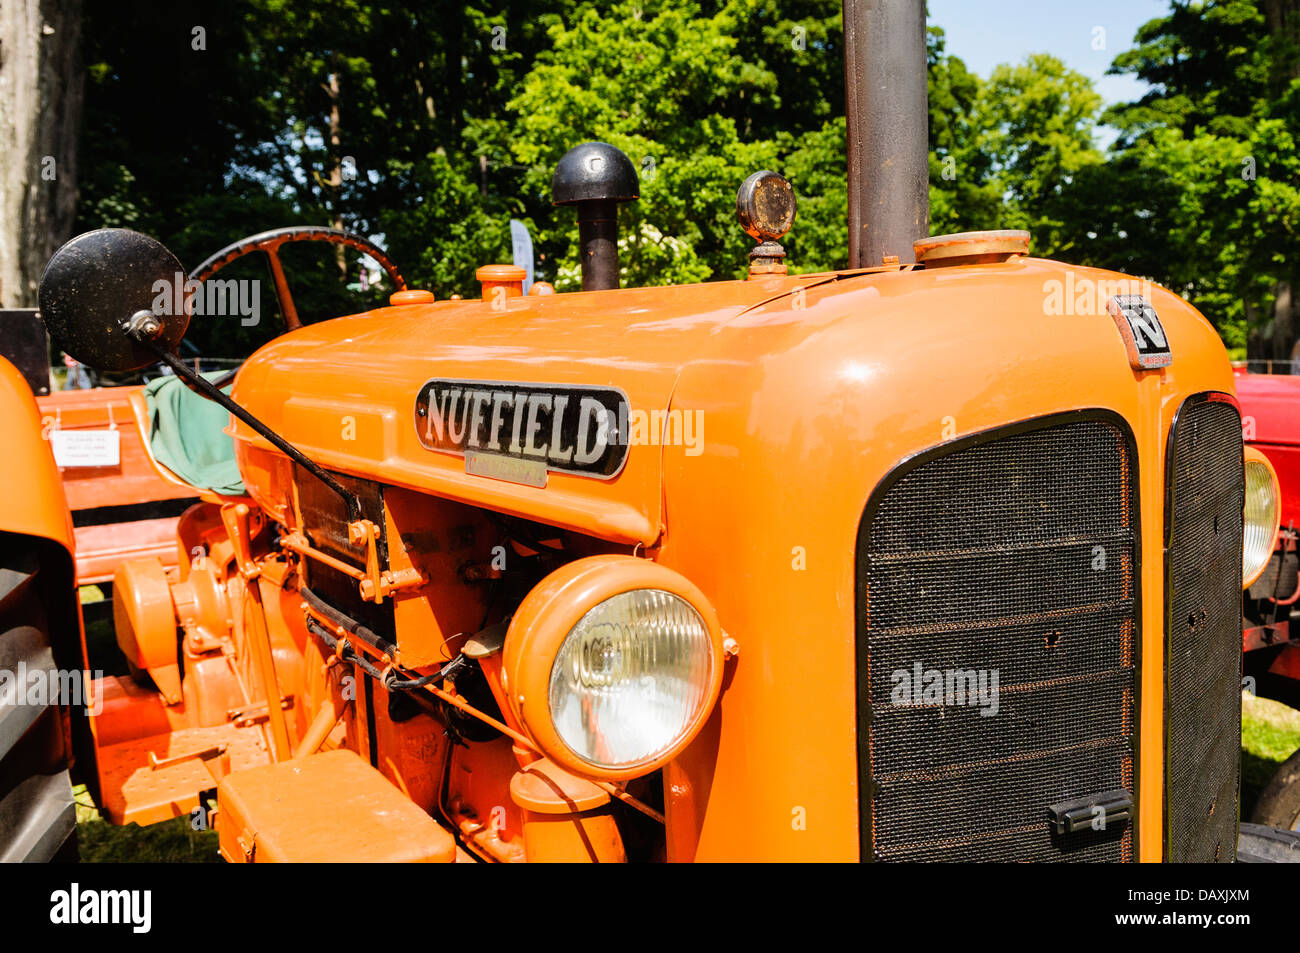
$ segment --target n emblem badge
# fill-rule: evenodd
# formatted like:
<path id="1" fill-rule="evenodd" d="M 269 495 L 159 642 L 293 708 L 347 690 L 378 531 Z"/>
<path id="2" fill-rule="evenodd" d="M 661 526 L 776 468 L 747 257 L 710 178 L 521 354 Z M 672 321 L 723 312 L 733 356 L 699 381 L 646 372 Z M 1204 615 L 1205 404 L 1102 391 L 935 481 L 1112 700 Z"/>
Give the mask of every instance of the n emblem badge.
<path id="1" fill-rule="evenodd" d="M 1108 300 L 1107 309 L 1115 321 L 1126 348 L 1130 363 L 1135 369 L 1151 369 L 1169 366 L 1172 361 L 1171 350 L 1164 330 L 1156 311 L 1143 295 L 1115 295 Z"/>

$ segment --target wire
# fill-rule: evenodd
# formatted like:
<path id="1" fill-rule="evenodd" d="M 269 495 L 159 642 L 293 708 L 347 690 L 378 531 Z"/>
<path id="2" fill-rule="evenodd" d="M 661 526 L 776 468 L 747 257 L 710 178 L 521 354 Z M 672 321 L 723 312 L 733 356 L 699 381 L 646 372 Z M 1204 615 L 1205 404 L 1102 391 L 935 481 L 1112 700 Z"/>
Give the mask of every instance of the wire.
<path id="1" fill-rule="evenodd" d="M 398 679 L 394 677 L 396 670 L 391 666 L 384 671 L 381 682 L 387 690 L 407 691 L 424 687 L 436 681 L 440 681 L 452 677 L 455 673 L 468 666 L 468 661 L 463 654 L 459 654 L 439 671 L 430 674 L 409 679 Z"/>
<path id="2" fill-rule="evenodd" d="M 410 691 L 450 677 L 469 665 L 469 661 L 463 654 L 459 654 L 436 672 L 421 677 L 389 666 L 381 670 L 347 644 L 339 655 L 342 660 L 356 665 L 375 678 L 389 691 Z M 336 648 L 339 639 L 313 618 L 308 617 L 307 626 L 309 630 L 324 640 L 330 649 Z M 398 679 L 399 672 L 412 677 Z"/>
<path id="3" fill-rule="evenodd" d="M 430 683 L 440 674 L 447 672 L 457 665 L 468 665 L 468 659 L 461 653 L 438 673 L 413 680 L 424 683 L 419 687 L 424 687 L 447 706 L 457 708 L 486 723 L 519 744 L 542 754 L 534 743 L 505 724 L 478 711 L 462 700 L 457 699 Z M 665 823 L 664 814 L 645 804 L 614 783 L 594 780 L 592 782 L 612 796 L 660 823 Z M 339 657 L 344 661 L 352 662 L 379 680 L 388 688 L 390 683 L 385 680 L 395 671 L 392 667 L 382 671 L 360 656 L 346 644 Z M 323 638 L 332 649 L 336 646 L 338 639 L 333 636 L 318 622 L 309 616 L 307 620 L 308 629 Z M 404 682 L 391 683 L 400 690 Z"/>

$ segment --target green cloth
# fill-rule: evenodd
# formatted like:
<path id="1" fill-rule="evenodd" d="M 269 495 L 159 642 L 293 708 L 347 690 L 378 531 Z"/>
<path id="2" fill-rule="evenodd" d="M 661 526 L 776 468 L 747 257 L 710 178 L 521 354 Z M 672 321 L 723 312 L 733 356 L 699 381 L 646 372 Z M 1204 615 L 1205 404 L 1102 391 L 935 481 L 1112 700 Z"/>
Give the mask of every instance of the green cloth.
<path id="1" fill-rule="evenodd" d="M 144 393 L 149 415 L 150 448 L 156 459 L 179 477 L 195 487 L 210 489 L 222 495 L 237 496 L 246 494 L 235 460 L 232 438 L 223 431 L 230 421 L 230 414 L 224 407 L 192 390 L 177 376 L 165 376 L 146 383 Z M 204 373 L 204 378 L 213 379 L 227 372 Z"/>

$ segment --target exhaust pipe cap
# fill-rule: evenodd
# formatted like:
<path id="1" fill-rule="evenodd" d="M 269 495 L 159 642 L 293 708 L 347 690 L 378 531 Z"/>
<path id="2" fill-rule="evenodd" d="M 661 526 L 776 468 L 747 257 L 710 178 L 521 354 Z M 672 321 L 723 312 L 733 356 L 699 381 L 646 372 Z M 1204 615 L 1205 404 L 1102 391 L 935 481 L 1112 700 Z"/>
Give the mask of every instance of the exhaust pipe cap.
<path id="1" fill-rule="evenodd" d="M 554 206 L 566 205 L 589 201 L 631 201 L 639 198 L 639 180 L 636 170 L 627 155 L 614 146 L 603 142 L 585 142 L 569 150 L 558 163 L 552 181 L 552 199 Z"/>

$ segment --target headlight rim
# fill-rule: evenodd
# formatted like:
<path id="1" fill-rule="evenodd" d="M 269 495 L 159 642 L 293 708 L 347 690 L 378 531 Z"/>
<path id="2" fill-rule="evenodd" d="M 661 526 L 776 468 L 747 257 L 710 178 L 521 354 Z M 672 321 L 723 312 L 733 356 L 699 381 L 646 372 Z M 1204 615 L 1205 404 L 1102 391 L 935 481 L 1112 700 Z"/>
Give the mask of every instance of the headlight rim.
<path id="1" fill-rule="evenodd" d="M 673 759 L 694 740 L 715 709 L 721 687 L 724 667 L 723 634 L 715 609 L 699 588 L 675 570 L 643 558 L 609 554 L 578 559 L 554 571 L 528 593 L 513 618 L 506 639 L 502 677 L 509 704 L 522 730 L 553 762 L 580 776 L 604 780 L 626 780 L 647 775 Z M 590 763 L 573 752 L 560 736 L 552 720 L 549 703 L 549 682 L 559 648 L 579 621 L 598 604 L 617 595 L 640 589 L 664 590 L 686 601 L 700 616 L 708 630 L 710 653 L 709 680 L 704 693 L 705 702 L 677 741 L 656 756 L 634 764 L 613 768 Z"/>

